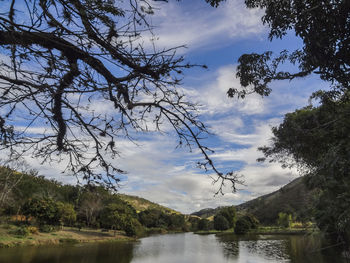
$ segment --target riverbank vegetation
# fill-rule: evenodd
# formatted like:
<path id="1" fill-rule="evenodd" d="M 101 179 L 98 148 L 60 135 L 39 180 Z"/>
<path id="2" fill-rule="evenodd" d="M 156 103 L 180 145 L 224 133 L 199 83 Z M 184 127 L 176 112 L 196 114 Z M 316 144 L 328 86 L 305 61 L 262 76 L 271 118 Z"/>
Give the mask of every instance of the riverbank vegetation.
<path id="1" fill-rule="evenodd" d="M 79 241 L 113 239 L 129 239 L 125 237 L 138 237 L 153 233 L 161 233 L 191 230 L 191 225 L 185 216 L 175 211 L 150 202 L 143 199 L 118 194 L 101 186 L 89 185 L 79 186 L 65 185 L 54 180 L 48 180 L 32 171 L 27 173 L 21 173 L 6 167 L 0 167 L 0 180 L 5 183 L 0 186 L 1 201 L 0 205 L 0 217 L 2 228 L 0 243 L 4 246 L 9 246 L 19 244 L 54 243 L 70 239 Z M 139 206 L 137 211 L 134 207 L 135 201 Z M 126 200 L 135 200 L 131 205 Z M 5 187 L 13 184 L 11 188 Z"/>
<path id="2" fill-rule="evenodd" d="M 217 209 L 215 215 L 205 218 L 192 215 L 185 215 L 141 198 L 118 194 L 99 186 L 90 185 L 80 186 L 65 185 L 56 181 L 46 179 L 32 171 L 27 173 L 20 173 L 5 167 L 0 167 L 0 179 L 10 185 L 15 182 L 17 183 L 5 194 L 4 184 L 0 190 L 3 197 L 0 210 L 0 246 L 5 247 L 24 245 L 56 244 L 70 242 L 87 242 L 119 240 L 130 240 L 147 235 L 192 231 L 199 234 L 209 234 L 232 233 L 240 235 L 249 233 L 262 234 L 277 234 L 304 233 L 313 229 L 311 223 L 307 224 L 296 221 L 296 217 L 287 213 L 280 213 L 276 215 L 278 219 L 273 226 L 262 226 L 256 216 L 246 211 L 237 211 L 234 206 Z"/>
<path id="3" fill-rule="evenodd" d="M 115 233 L 109 230 L 108 232 L 94 229 L 83 228 L 79 230 L 72 227 L 66 227 L 54 230 L 48 233 L 39 231 L 36 227 L 30 226 L 19 226 L 12 224 L 2 224 L 0 227 L 0 247 L 33 246 L 56 244 L 68 244 L 94 242 L 109 242 L 130 241 L 134 241 L 135 238 L 125 236 L 125 235 L 122 231 L 118 231 Z"/>

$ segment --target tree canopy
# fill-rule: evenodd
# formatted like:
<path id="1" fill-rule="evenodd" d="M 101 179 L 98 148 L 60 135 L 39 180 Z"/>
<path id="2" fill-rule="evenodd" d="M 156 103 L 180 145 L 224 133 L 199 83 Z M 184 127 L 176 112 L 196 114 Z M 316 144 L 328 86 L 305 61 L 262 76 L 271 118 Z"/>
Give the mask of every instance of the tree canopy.
<path id="1" fill-rule="evenodd" d="M 179 145 L 197 146 L 204 157 L 204 161 L 197 163 L 200 167 L 213 170 L 217 175 L 216 180 L 231 182 L 234 190 L 239 178 L 233 173 L 224 174 L 218 171 L 209 157 L 210 150 L 200 140 L 208 132 L 203 123 L 199 120 L 196 103 L 187 99 L 179 88 L 181 81 L 183 70 L 195 66 L 185 62 L 183 57 L 175 55 L 178 47 L 160 50 L 149 40 L 152 36 L 152 28 L 148 19 L 153 14 L 152 1 L 145 1 L 57 0 L 50 1 L 44 0 L 2 1 L 0 17 L 0 50 L 1 54 L 0 89 L 0 139 L 1 149 L 9 149 L 12 154 L 29 154 L 45 162 L 60 161 L 66 164 L 66 170 L 89 181 L 111 184 L 119 182 L 118 174 L 126 172 L 119 167 L 114 159 L 123 151 L 120 141 L 124 139 L 133 141 L 135 132 L 161 131 L 170 125 L 178 136 Z"/>
<path id="2" fill-rule="evenodd" d="M 349 191 L 350 183 L 349 172 L 350 140 L 350 123 L 349 119 L 350 109 L 350 102 L 347 93 L 339 98 L 335 99 L 329 97 L 327 93 L 319 93 L 318 96 L 321 96 L 321 105 L 317 106 L 308 106 L 292 113 L 286 115 L 283 122 L 277 127 L 273 128 L 273 134 L 272 143 L 268 146 L 259 148 L 264 154 L 270 161 L 279 161 L 285 166 L 289 166 L 297 165 L 302 174 L 306 175 L 307 181 L 309 186 L 320 189 L 319 197 L 316 203 L 316 212 L 315 217 L 318 224 L 321 229 L 334 236 L 334 239 L 340 239 L 349 243 L 350 239 L 348 233 L 350 228 L 349 221 L 350 213 L 349 204 L 350 200 Z"/>
<path id="3" fill-rule="evenodd" d="M 302 47 L 296 50 L 284 50 L 276 55 L 269 51 L 264 52 L 260 54 L 255 53 L 242 55 L 239 59 L 239 65 L 237 70 L 237 74 L 244 89 L 234 88 L 229 89 L 228 94 L 231 97 L 236 96 L 243 97 L 247 94 L 254 92 L 264 96 L 269 95 L 271 91 L 269 84 L 275 80 L 290 80 L 307 76 L 311 74 L 318 74 L 322 80 L 329 81 L 337 92 L 341 92 L 345 89 L 350 89 L 350 59 L 349 55 L 350 45 L 350 22 L 349 18 L 350 10 L 350 2 L 346 0 L 335 1 L 329 0 L 282 0 L 278 1 L 262 0 L 245 0 L 247 8 L 260 8 L 264 9 L 265 13 L 261 21 L 270 28 L 269 39 L 282 38 L 289 33 L 293 33 L 302 40 Z M 293 72 L 284 70 L 282 65 L 287 63 L 294 65 L 295 71 Z"/>

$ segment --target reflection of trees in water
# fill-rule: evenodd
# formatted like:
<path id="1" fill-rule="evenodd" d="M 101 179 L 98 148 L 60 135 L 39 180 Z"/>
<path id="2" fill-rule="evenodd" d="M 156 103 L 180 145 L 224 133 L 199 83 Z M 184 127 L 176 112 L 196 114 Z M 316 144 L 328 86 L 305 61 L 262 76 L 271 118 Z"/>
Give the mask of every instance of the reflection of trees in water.
<path id="1" fill-rule="evenodd" d="M 239 245 L 237 241 L 230 241 L 232 242 L 227 242 L 223 243 L 223 249 L 225 258 L 230 258 L 234 257 L 236 258 L 239 254 Z"/>
<path id="2" fill-rule="evenodd" d="M 324 241 L 326 240 L 319 233 L 315 234 L 301 236 L 290 236 L 288 246 L 291 262 L 296 262 L 311 263 L 315 262 L 320 263 L 337 262 L 349 262 L 340 257 L 341 250 Z"/>
<path id="3" fill-rule="evenodd" d="M 227 258 L 237 258 L 239 254 L 239 242 L 236 236 L 235 236 L 231 234 L 229 235 L 221 235 L 217 236 L 217 240 L 220 244 L 223 249 L 224 257 Z"/>
<path id="4" fill-rule="evenodd" d="M 288 260 L 289 258 L 287 251 L 287 241 L 285 240 L 279 239 L 281 240 L 260 240 L 242 241 L 240 242 L 240 246 L 244 247 L 248 250 L 250 254 L 260 255 L 262 257 L 267 259 Z"/>
<path id="5" fill-rule="evenodd" d="M 105 263 L 131 263 L 133 256 L 133 244 L 129 243 L 102 243 L 98 244 L 81 244 L 66 246 L 33 247 L 23 247 L 11 249 L 8 249 L 1 251 L 0 262 L 23 263 L 42 263 L 53 262 L 76 263 L 94 263 L 98 262 Z"/>
<path id="6" fill-rule="evenodd" d="M 262 258 L 278 260 L 289 260 L 288 251 L 288 242 L 286 239 L 277 237 L 276 239 L 275 235 L 271 240 L 269 236 L 249 235 L 239 236 L 231 235 L 222 235 L 217 238 L 222 245 L 224 249 L 225 256 L 238 256 L 240 251 L 244 254 L 246 253 L 260 256 Z"/>

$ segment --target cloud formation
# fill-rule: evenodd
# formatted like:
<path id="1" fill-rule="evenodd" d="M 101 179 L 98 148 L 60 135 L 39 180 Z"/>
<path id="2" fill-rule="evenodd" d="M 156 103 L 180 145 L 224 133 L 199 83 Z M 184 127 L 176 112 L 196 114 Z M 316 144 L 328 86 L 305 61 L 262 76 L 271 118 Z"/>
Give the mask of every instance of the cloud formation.
<path id="1" fill-rule="evenodd" d="M 186 45 L 188 49 L 181 52 L 192 52 L 196 50 L 208 49 L 212 49 L 232 44 L 232 42 L 253 36 L 258 36 L 266 30 L 261 24 L 262 11 L 258 9 L 247 9 L 243 1 L 235 0 L 224 2 L 217 8 L 212 8 L 203 1 L 194 0 L 188 3 L 173 1 L 166 3 L 159 3 L 155 8 L 155 13 L 152 17 L 157 46 L 168 48 L 178 46 Z"/>

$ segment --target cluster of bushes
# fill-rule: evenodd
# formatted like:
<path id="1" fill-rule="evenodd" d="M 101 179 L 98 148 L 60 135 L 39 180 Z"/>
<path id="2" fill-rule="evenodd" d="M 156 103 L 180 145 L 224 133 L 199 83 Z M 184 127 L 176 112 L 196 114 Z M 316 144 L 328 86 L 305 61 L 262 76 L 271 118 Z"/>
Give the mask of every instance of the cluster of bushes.
<path id="1" fill-rule="evenodd" d="M 231 207 L 227 207 L 220 209 L 216 215 L 214 217 L 214 229 L 216 230 L 223 231 L 231 228 L 234 229 L 236 222 L 237 218 L 236 217 L 236 211 L 234 207 L 232 205 Z"/>
<path id="2" fill-rule="evenodd" d="M 187 225 L 185 221 L 185 217 L 181 214 L 175 214 L 177 213 L 169 214 L 157 209 L 148 209 L 139 213 L 139 217 L 141 224 L 148 228 L 163 228 L 174 231 L 187 231 Z"/>
<path id="3" fill-rule="evenodd" d="M 259 220 L 254 216 L 250 214 L 246 214 L 240 217 L 239 217 L 236 223 L 235 229 L 234 230 L 236 234 L 245 234 L 251 230 L 252 229 L 257 229 L 259 225 Z"/>

